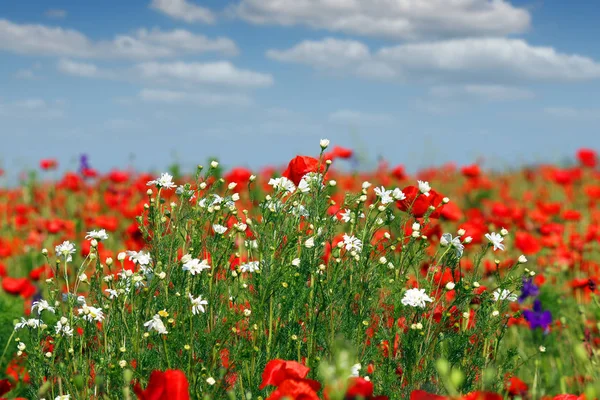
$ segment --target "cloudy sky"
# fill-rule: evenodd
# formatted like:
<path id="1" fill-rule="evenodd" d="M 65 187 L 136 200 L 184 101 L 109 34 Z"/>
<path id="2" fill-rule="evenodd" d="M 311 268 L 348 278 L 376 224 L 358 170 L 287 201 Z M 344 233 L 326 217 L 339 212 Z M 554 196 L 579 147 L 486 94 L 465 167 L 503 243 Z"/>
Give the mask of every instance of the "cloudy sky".
<path id="1" fill-rule="evenodd" d="M 259 166 L 268 163 L 282 164 L 297 153 L 315 153 L 321 136 L 359 150 L 372 162 L 380 156 L 413 168 L 453 161 L 463 164 L 482 157 L 489 166 L 562 159 L 581 146 L 600 147 L 600 47 L 595 39 L 600 37 L 600 6 L 593 1 L 511 0 L 2 0 L 0 8 L 0 166 L 9 171 L 35 166 L 40 158 L 57 157 L 63 166 L 75 167 L 78 154 L 88 153 L 92 165 L 102 170 L 132 164 L 140 168 L 162 168 L 175 160 L 189 167 L 216 155 L 227 165 Z"/>

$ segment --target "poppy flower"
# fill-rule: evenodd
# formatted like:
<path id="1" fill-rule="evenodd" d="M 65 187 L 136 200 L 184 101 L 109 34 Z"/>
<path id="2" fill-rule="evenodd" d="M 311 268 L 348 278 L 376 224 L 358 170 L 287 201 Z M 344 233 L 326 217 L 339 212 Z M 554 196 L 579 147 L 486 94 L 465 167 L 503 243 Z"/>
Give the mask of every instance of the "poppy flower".
<path id="1" fill-rule="evenodd" d="M 3 379 L 1 380 L 0 381 L 0 396 L 1 396 L 11 391 L 12 390 L 12 386 L 11 382 L 7 379 Z"/>
<path id="2" fill-rule="evenodd" d="M 430 213 L 430 218 L 439 218 L 442 212 L 444 206 L 442 204 L 443 200 L 443 196 L 433 190 L 429 191 L 428 195 L 423 194 L 416 186 L 408 186 L 402 190 L 406 197 L 405 199 L 397 202 L 397 205 L 402 211 L 410 213 L 414 218 L 422 218 L 428 213 Z M 429 210 L 430 206 L 436 209 L 433 211 Z"/>
<path id="3" fill-rule="evenodd" d="M 598 164 L 598 155 L 593 149 L 583 148 L 577 152 L 577 158 L 582 166 L 591 168 L 595 168 Z"/>
<path id="4" fill-rule="evenodd" d="M 447 400 L 447 397 L 442 396 L 429 393 L 425 391 L 421 390 L 416 390 L 412 392 L 411 391 L 410 400 Z"/>
<path id="5" fill-rule="evenodd" d="M 365 400 L 386 400 L 389 398 L 386 396 L 373 396 L 374 387 L 373 383 L 361 377 L 352 378 L 350 385 L 346 392 L 344 400 L 356 400 L 360 399 Z"/>
<path id="6" fill-rule="evenodd" d="M 267 385 L 278 386 L 285 380 L 290 379 L 304 379 L 310 370 L 311 369 L 297 362 L 278 359 L 275 359 L 268 362 L 262 374 L 262 382 L 259 389 L 264 389 Z"/>
<path id="7" fill-rule="evenodd" d="M 282 400 L 286 399 L 297 400 L 320 400 L 318 394 L 316 393 L 320 388 L 320 384 L 314 381 L 301 379 L 288 379 L 280 383 L 278 387 L 266 400 Z"/>
<path id="8" fill-rule="evenodd" d="M 325 165 L 319 160 L 315 158 L 307 156 L 297 156 L 290 161 L 288 165 L 286 170 L 282 174 L 282 176 L 287 178 L 293 182 L 297 186 L 305 175 L 311 172 L 318 172 L 322 173 L 325 169 Z"/>
<path id="9" fill-rule="evenodd" d="M 134 386 L 134 391 L 138 398 L 138 400 L 190 400 L 189 389 L 189 383 L 184 373 L 179 370 L 168 370 L 166 371 L 152 371 L 148 384 L 145 390 L 142 390 L 138 382 Z"/>
<path id="10" fill-rule="evenodd" d="M 507 384 L 507 389 L 510 395 L 515 396 L 520 395 L 518 396 L 522 396 L 526 394 L 528 390 L 528 385 L 516 376 L 512 376 L 514 377 L 511 377 Z"/>
<path id="11" fill-rule="evenodd" d="M 40 162 L 40 168 L 44 170 L 50 170 L 55 169 L 58 167 L 58 163 L 56 159 L 42 159 Z"/>

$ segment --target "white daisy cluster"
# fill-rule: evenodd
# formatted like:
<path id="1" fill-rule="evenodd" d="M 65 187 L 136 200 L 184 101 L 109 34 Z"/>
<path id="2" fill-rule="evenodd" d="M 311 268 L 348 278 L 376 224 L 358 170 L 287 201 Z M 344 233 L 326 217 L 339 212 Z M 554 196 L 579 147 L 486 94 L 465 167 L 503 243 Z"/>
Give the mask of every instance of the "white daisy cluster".
<path id="1" fill-rule="evenodd" d="M 291 194 L 291 193 L 295 192 L 296 188 L 293 182 L 287 178 L 285 177 L 282 177 L 278 178 L 271 178 L 268 183 L 276 191 L 286 192 Z"/>
<path id="2" fill-rule="evenodd" d="M 393 202 L 406 199 L 405 195 L 400 189 L 396 188 L 392 190 L 387 190 L 382 186 L 374 189 L 376 195 L 380 198 L 381 204 L 385 205 Z"/>
<path id="3" fill-rule="evenodd" d="M 412 288 L 406 291 L 401 301 L 402 304 L 406 306 L 425 308 L 426 306 L 426 302 L 431 302 L 434 300 L 426 294 L 425 289 Z"/>
<path id="4" fill-rule="evenodd" d="M 177 186 L 176 185 L 173 181 L 173 176 L 168 173 L 162 173 L 160 177 L 154 180 L 147 182 L 147 185 L 150 186 L 154 185 L 159 188 L 164 188 L 169 189 L 174 188 Z"/>
<path id="5" fill-rule="evenodd" d="M 108 239 L 108 234 L 107 234 L 105 229 L 100 229 L 102 230 L 93 230 L 87 233 L 86 237 L 85 238 L 89 240 L 95 240 L 100 241 Z"/>

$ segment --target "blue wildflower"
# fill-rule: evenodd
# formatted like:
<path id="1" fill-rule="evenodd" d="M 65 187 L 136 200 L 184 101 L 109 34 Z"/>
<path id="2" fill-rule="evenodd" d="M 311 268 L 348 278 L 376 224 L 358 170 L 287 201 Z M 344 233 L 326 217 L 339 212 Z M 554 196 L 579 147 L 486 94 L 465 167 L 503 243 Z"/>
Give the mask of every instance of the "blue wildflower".
<path id="1" fill-rule="evenodd" d="M 532 279 L 529 279 L 523 278 L 523 285 L 521 290 L 521 294 L 518 299 L 519 303 L 523 303 L 528 297 L 537 297 L 539 293 L 539 287 L 534 284 Z"/>
<path id="2" fill-rule="evenodd" d="M 552 322 L 552 316 L 550 310 L 542 310 L 540 299 L 536 299 L 533 306 L 533 310 L 525 310 L 523 313 L 525 318 L 529 323 L 530 329 L 534 330 L 539 327 L 546 331 L 547 331 L 549 327 Z"/>

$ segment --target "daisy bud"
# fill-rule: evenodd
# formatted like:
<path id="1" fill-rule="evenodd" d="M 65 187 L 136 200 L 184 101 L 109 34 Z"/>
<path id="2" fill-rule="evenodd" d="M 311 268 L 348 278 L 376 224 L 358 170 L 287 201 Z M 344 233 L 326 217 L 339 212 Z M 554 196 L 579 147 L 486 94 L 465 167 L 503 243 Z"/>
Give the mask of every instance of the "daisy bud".
<path id="1" fill-rule="evenodd" d="M 503 236 L 507 236 L 509 234 L 508 230 L 507 230 L 504 228 L 502 228 L 500 232 L 501 235 Z"/>
<path id="2" fill-rule="evenodd" d="M 97 247 L 98 243 L 96 239 L 92 239 L 90 243 L 91 246 L 93 247 Z"/>
<path id="3" fill-rule="evenodd" d="M 431 211 L 434 211 L 436 208 L 434 206 L 430 206 L 427 208 Z"/>
<path id="4" fill-rule="evenodd" d="M 105 263 L 107 266 L 111 266 L 113 263 L 113 259 L 111 257 L 107 257 L 105 261 Z"/>
<path id="5" fill-rule="evenodd" d="M 237 185 L 238 184 L 234 182 L 230 182 L 232 183 L 229 183 L 228 188 L 229 190 L 233 190 Z"/>
<path id="6" fill-rule="evenodd" d="M 472 284 L 474 288 L 479 288 L 480 286 L 479 282 L 475 281 L 476 282 L 472 282 L 474 283 Z"/>
<path id="7" fill-rule="evenodd" d="M 450 201 L 451 200 L 447 197 L 444 197 L 442 201 L 443 204 L 448 204 Z"/>
<path id="8" fill-rule="evenodd" d="M 329 184 L 331 187 L 335 187 L 337 184 L 338 183 L 334 180 L 330 180 L 329 183 Z"/>
<path id="9" fill-rule="evenodd" d="M 256 180 L 256 176 L 255 175 L 251 175 L 249 178 L 249 179 L 250 182 L 254 182 Z"/>
<path id="10" fill-rule="evenodd" d="M 411 235 L 413 238 L 417 238 L 420 237 L 420 232 L 418 231 L 413 231 Z"/>
<path id="11" fill-rule="evenodd" d="M 234 201 L 238 201 L 240 198 L 240 197 L 238 193 L 234 193 L 232 196 L 232 200 Z"/>
<path id="12" fill-rule="evenodd" d="M 546 348 L 544 346 L 540 346 L 539 349 L 539 351 L 543 353 L 546 352 Z"/>
<path id="13" fill-rule="evenodd" d="M 248 317 L 251 315 L 251 310 L 249 309 L 244 309 L 244 311 L 243 311 L 245 316 Z"/>
<path id="14" fill-rule="evenodd" d="M 533 277 L 534 276 L 537 274 L 533 271 L 531 271 L 530 270 L 529 275 Z"/>
<path id="15" fill-rule="evenodd" d="M 326 163 L 328 166 L 332 164 L 332 160 L 331 159 L 327 159 L 326 162 Z"/>
<path id="16" fill-rule="evenodd" d="M 415 231 L 420 231 L 420 224 L 416 222 L 412 224 L 412 230 Z"/>
<path id="17" fill-rule="evenodd" d="M 159 279 L 163 280 L 161 279 L 165 279 L 166 275 L 167 274 L 163 271 L 158 274 L 156 275 L 160 278 Z"/>
<path id="18" fill-rule="evenodd" d="M 90 253 L 89 255 L 89 259 L 91 260 L 95 260 L 97 257 L 96 253 Z"/>
<path id="19" fill-rule="evenodd" d="M 456 287 L 455 286 L 454 282 L 448 282 L 445 287 L 446 287 L 447 290 L 452 290 Z"/>
<path id="20" fill-rule="evenodd" d="M 213 385 L 217 382 L 216 381 L 213 377 L 210 377 L 206 379 L 206 382 L 210 385 L 212 386 Z"/>
<path id="21" fill-rule="evenodd" d="M 464 239 L 464 243 L 468 244 L 472 242 L 473 238 L 472 240 L 472 237 L 469 236 Z"/>
<path id="22" fill-rule="evenodd" d="M 330 142 L 328 139 L 321 139 L 320 142 L 320 147 L 324 150 L 329 146 Z"/>
<path id="23" fill-rule="evenodd" d="M 387 208 L 383 205 L 379 205 L 378 208 L 379 211 L 382 212 Z"/>
<path id="24" fill-rule="evenodd" d="M 361 195 L 359 199 L 360 202 L 365 202 L 367 200 L 367 196 L 365 195 Z"/>
<path id="25" fill-rule="evenodd" d="M 117 258 L 119 261 L 123 261 L 126 257 L 126 253 L 124 252 L 120 252 L 117 257 Z"/>
<path id="26" fill-rule="evenodd" d="M 386 239 L 390 239 L 391 237 L 391 236 L 389 232 L 385 232 L 384 235 L 384 236 Z"/>
<path id="27" fill-rule="evenodd" d="M 525 255 L 520 255 L 518 259 L 518 262 L 521 264 L 527 263 L 528 260 Z"/>
<path id="28" fill-rule="evenodd" d="M 467 232 L 463 229 L 459 229 L 457 233 L 458 236 L 462 236 Z"/>
<path id="29" fill-rule="evenodd" d="M 83 273 L 79 276 L 79 280 L 82 282 L 86 282 L 88 277 L 87 276 L 85 273 Z"/>
<path id="30" fill-rule="evenodd" d="M 362 184 L 362 189 L 366 189 L 370 187 L 371 185 L 371 183 L 367 181 L 364 181 Z"/>
<path id="31" fill-rule="evenodd" d="M 305 241 L 304 245 L 306 248 L 310 248 L 314 247 L 314 238 L 311 237 Z"/>
<path id="32" fill-rule="evenodd" d="M 47 358 L 51 358 L 52 357 L 52 353 L 50 352 L 46 352 L 45 355 Z"/>
<path id="33" fill-rule="evenodd" d="M 203 190 L 206 189 L 207 185 L 205 182 L 201 182 L 203 183 L 200 183 L 199 188 Z"/>
<path id="34" fill-rule="evenodd" d="M 210 163 L 211 168 L 217 168 L 219 165 L 218 161 L 214 160 Z"/>
<path id="35" fill-rule="evenodd" d="M 386 257 L 383 256 L 379 258 L 379 263 L 382 264 L 386 264 L 387 262 L 387 261 Z"/>
<path id="36" fill-rule="evenodd" d="M 151 196 L 153 192 L 152 189 L 148 189 L 146 193 L 148 196 Z"/>
<path id="37" fill-rule="evenodd" d="M 124 368 L 127 364 L 126 360 L 120 360 L 119 362 L 119 366 L 122 368 Z"/>
<path id="38" fill-rule="evenodd" d="M 45 255 L 47 255 L 48 254 L 48 250 L 45 248 L 42 249 L 42 254 Z"/>
<path id="39" fill-rule="evenodd" d="M 300 259 L 298 258 L 296 258 L 292 260 L 291 264 L 296 267 L 298 267 L 300 264 Z"/>
<path id="40" fill-rule="evenodd" d="M 499 315 L 499 311 L 495 310 L 492 312 L 492 316 L 496 317 L 497 316 Z"/>

